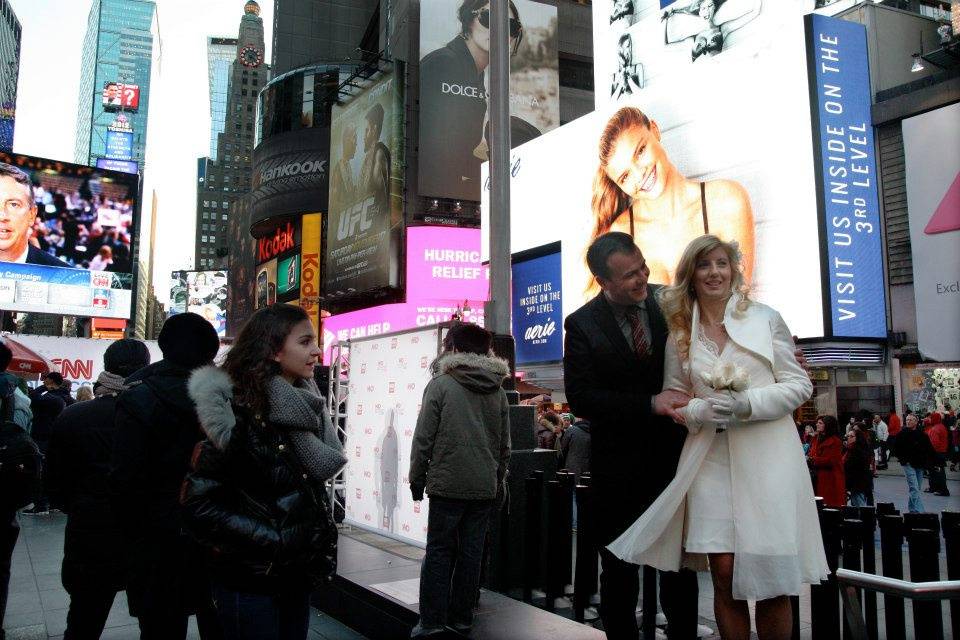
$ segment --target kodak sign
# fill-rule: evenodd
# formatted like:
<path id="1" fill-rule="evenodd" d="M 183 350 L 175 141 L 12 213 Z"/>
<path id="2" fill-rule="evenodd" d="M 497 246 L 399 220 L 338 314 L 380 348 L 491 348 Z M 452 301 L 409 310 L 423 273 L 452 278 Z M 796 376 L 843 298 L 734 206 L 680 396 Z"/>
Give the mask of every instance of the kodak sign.
<path id="1" fill-rule="evenodd" d="M 302 216 L 301 273 L 301 288 L 300 295 L 301 305 L 307 312 L 318 336 L 320 335 L 320 307 L 319 300 L 320 294 L 321 272 L 320 266 L 321 214 L 313 213 Z"/>
<path id="2" fill-rule="evenodd" d="M 259 264 L 267 261 L 295 247 L 295 233 L 293 224 L 289 222 L 284 226 L 278 227 L 274 235 L 258 239 L 258 250 L 257 263 Z"/>

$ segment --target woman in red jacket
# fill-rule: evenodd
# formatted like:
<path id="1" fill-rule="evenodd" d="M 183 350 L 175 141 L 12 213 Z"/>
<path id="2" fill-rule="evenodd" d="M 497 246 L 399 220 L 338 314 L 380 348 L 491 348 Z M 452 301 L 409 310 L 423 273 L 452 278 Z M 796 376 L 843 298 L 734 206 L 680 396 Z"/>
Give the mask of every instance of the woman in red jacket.
<path id="1" fill-rule="evenodd" d="M 842 455 L 843 446 L 838 434 L 838 423 L 835 417 L 825 415 L 818 417 L 816 424 L 816 434 L 807 458 L 809 466 L 816 472 L 815 494 L 823 498 L 825 506 L 834 507 L 843 507 L 846 503 L 845 480 Z"/>

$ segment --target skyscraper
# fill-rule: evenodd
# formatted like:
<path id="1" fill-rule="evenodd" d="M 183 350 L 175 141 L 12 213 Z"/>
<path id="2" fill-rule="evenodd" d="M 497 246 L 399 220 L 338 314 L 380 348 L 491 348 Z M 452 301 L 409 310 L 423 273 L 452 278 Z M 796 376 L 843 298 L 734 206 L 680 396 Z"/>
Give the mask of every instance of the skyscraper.
<path id="1" fill-rule="evenodd" d="M 198 186 L 195 252 L 195 267 L 202 270 L 223 269 L 227 266 L 228 225 L 231 204 L 239 197 L 249 192 L 251 183 L 251 164 L 257 95 L 269 79 L 270 67 L 264 63 L 264 30 L 258 3 L 252 0 L 245 3 L 230 69 L 223 131 L 218 136 L 215 153 L 216 160 L 202 158 L 198 160 Z"/>
<path id="2" fill-rule="evenodd" d="M 372 17 L 379 12 L 380 0 L 276 0 L 275 5 L 273 41 L 273 68 L 275 77 L 308 64 L 326 60 L 335 61 L 362 59 L 356 48 L 363 41 Z M 368 48 L 378 51 L 378 45 L 372 43 Z M 373 36 L 379 36 L 377 32 L 373 30 Z"/>
<path id="3" fill-rule="evenodd" d="M 107 158 L 120 162 L 133 161 L 142 166 L 145 152 L 154 35 L 155 3 L 151 0 L 93 0 L 89 15 L 82 53 L 75 150 L 75 161 L 80 164 L 95 165 L 98 159 Z"/>
<path id="4" fill-rule="evenodd" d="M 233 60 L 237 57 L 237 38 L 207 37 L 208 74 L 211 126 L 209 157 L 213 160 L 217 160 L 217 143 L 219 135 L 224 131 L 229 85 L 230 74 Z"/>
<path id="5" fill-rule="evenodd" d="M 21 41 L 21 25 L 8 0 L 0 0 L 0 151 L 12 151 L 13 141 Z"/>

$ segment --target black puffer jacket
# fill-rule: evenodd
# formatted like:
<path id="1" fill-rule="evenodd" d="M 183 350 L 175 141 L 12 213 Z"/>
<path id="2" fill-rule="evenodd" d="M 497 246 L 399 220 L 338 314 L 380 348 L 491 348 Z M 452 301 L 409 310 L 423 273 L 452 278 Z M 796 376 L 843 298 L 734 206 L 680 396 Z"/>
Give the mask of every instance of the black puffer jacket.
<path id="1" fill-rule="evenodd" d="M 224 371 L 211 367 L 196 371 L 190 382 L 190 394 L 197 404 L 202 426 L 208 439 L 198 444 L 193 457 L 193 470 L 185 480 L 181 496 L 187 528 L 206 551 L 211 580 L 234 590 L 270 595 L 284 589 L 309 589 L 327 582 L 335 572 L 337 531 L 329 512 L 322 484 L 311 479 L 296 457 L 287 431 L 281 430 L 247 408 L 233 403 L 232 382 Z"/>

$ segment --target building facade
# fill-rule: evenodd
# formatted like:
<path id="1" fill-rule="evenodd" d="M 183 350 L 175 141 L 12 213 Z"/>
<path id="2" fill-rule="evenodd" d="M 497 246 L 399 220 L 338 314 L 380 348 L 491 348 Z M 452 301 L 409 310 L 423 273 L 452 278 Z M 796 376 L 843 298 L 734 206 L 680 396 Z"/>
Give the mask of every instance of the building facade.
<path id="1" fill-rule="evenodd" d="M 80 164 L 95 165 L 99 159 L 127 162 L 134 161 L 142 170 L 145 154 L 153 53 L 157 30 L 155 26 L 156 8 L 153 0 L 94 0 L 88 18 L 87 29 L 82 50 L 74 161 Z"/>
<path id="2" fill-rule="evenodd" d="M 337 61 L 360 59 L 357 49 L 363 41 L 372 17 L 380 12 L 380 0 L 276 0 L 275 5 L 273 41 L 273 73 L 278 76 L 298 68 L 324 60 Z"/>
<path id="3" fill-rule="evenodd" d="M 195 266 L 198 270 L 227 269 L 228 241 L 228 229 L 231 203 L 251 190 L 251 162 L 253 153 L 257 98 L 259 91 L 269 81 L 270 67 L 265 62 L 264 30 L 259 5 L 252 0 L 245 4 L 228 77 L 223 131 L 218 134 L 216 148 L 216 159 L 202 158 L 198 160 L 197 185 L 197 209 L 195 247 Z"/>
<path id="4" fill-rule="evenodd" d="M 22 28 L 9 0 L 0 0 L 0 151 L 11 152 L 13 145 L 14 131 Z"/>
<path id="5" fill-rule="evenodd" d="M 217 144 L 219 136 L 224 131 L 228 98 L 230 75 L 233 61 L 236 57 L 238 40 L 236 38 L 208 37 L 207 42 L 208 76 L 211 127 L 210 140 L 210 159 L 217 161 Z"/>

